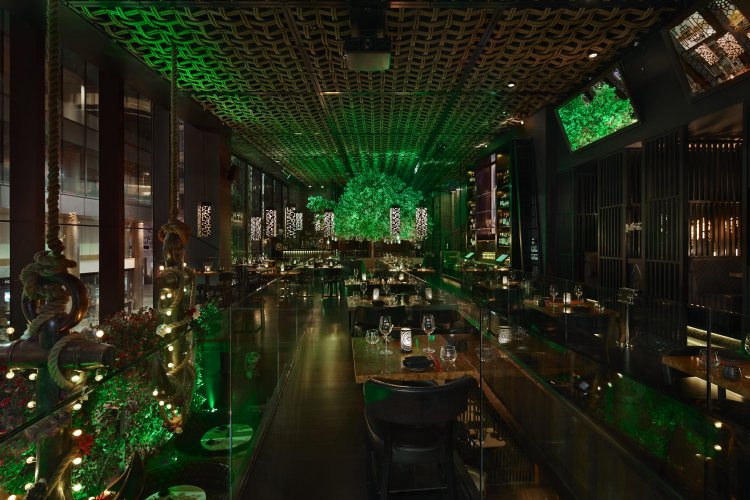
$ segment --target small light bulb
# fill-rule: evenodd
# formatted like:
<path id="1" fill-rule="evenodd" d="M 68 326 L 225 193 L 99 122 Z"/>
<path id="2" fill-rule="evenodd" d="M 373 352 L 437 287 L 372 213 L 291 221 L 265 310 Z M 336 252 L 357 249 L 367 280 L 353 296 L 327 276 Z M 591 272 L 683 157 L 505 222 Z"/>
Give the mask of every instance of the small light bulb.
<path id="1" fill-rule="evenodd" d="M 10 379 L 14 378 L 15 374 L 13 370 L 9 370 L 5 375 L 6 379 Z"/>
<path id="2" fill-rule="evenodd" d="M 14 495 L 10 495 L 7 500 L 17 500 L 17 496 L 13 494 Z"/>
<path id="3" fill-rule="evenodd" d="M 171 316 L 172 315 L 172 311 L 171 310 L 167 310 L 166 313 L 167 316 Z"/>
<path id="4" fill-rule="evenodd" d="M 34 484 L 32 483 L 27 483 L 24 486 L 24 488 L 26 491 L 30 491 L 34 486 Z"/>
<path id="5" fill-rule="evenodd" d="M 714 423 L 715 428 L 719 429 L 722 428 L 723 425 L 722 422 L 718 421 Z"/>
<path id="6" fill-rule="evenodd" d="M 12 335 L 15 331 L 14 327 L 9 327 L 6 329 L 6 333 L 9 335 Z"/>
<path id="7" fill-rule="evenodd" d="M 174 367 L 174 363 L 170 362 L 169 362 L 167 366 L 169 367 L 167 368 L 172 368 Z"/>
<path id="8" fill-rule="evenodd" d="M 103 375 L 99 374 L 96 374 L 94 378 L 96 382 L 97 381 L 101 381 L 103 379 Z"/>
<path id="9" fill-rule="evenodd" d="M 172 293 L 167 293 L 167 298 L 172 298 Z"/>
<path id="10" fill-rule="evenodd" d="M 82 463 L 82 459 L 81 457 L 77 457 L 73 459 L 72 463 L 75 465 L 80 465 Z"/>
<path id="11" fill-rule="evenodd" d="M 83 431 L 81 429 L 77 429 L 72 432 L 74 433 L 72 433 L 74 437 L 80 437 L 82 435 Z"/>
<path id="12" fill-rule="evenodd" d="M 104 331 L 100 329 L 98 330 L 97 330 L 95 335 L 96 335 L 97 338 L 102 338 L 104 335 Z"/>
<path id="13" fill-rule="evenodd" d="M 32 381 L 36 380 L 37 378 L 37 374 L 36 372 L 32 372 L 29 376 L 28 379 Z"/>
<path id="14" fill-rule="evenodd" d="M 598 53 L 594 52 L 592 52 L 587 56 L 591 59 L 595 59 L 594 58 L 598 57 Z"/>
<path id="15" fill-rule="evenodd" d="M 164 406 L 165 404 L 166 403 L 162 400 L 159 401 L 159 406 Z"/>
<path id="16" fill-rule="evenodd" d="M 166 333 L 168 334 L 172 332 L 172 328 L 170 327 L 166 327 L 165 330 Z M 172 346 L 169 346 L 169 350 L 171 351 L 172 350 Z"/>
<path id="17" fill-rule="evenodd" d="M 175 348 L 171 345 L 168 346 L 168 351 L 172 352 L 174 349 Z M 170 331 L 166 332 L 169 333 L 169 332 Z"/>
<path id="18" fill-rule="evenodd" d="M 27 403 L 27 407 L 30 409 L 33 409 L 36 405 L 35 401 L 32 400 Z"/>
<path id="19" fill-rule="evenodd" d="M 166 404 L 166 409 L 168 409 L 168 410 L 172 408 L 172 405 L 170 404 Z"/>
<path id="20" fill-rule="evenodd" d="M 81 377 L 80 376 L 76 374 L 71 377 L 71 381 L 74 383 L 78 383 L 81 379 Z"/>
<path id="21" fill-rule="evenodd" d="M 34 456 L 30 456 L 25 459 L 26 464 L 31 464 L 35 462 L 36 460 Z"/>
<path id="22" fill-rule="evenodd" d="M 160 265 L 159 268 L 160 271 L 163 271 L 164 270 L 164 266 L 162 265 Z"/>
<path id="23" fill-rule="evenodd" d="M 166 298 L 166 296 L 164 295 L 160 295 L 160 299 L 163 300 L 167 299 Z"/>
<path id="24" fill-rule="evenodd" d="M 77 411 L 81 409 L 82 408 L 82 404 L 80 402 L 76 402 L 72 407 L 74 411 Z"/>
<path id="25" fill-rule="evenodd" d="M 721 451 L 722 449 L 721 445 L 717 444 L 713 446 L 716 451 Z"/>
<path id="26" fill-rule="evenodd" d="M 77 492 L 81 491 L 82 487 L 82 485 L 80 484 L 75 484 L 73 487 L 73 491 Z"/>
<path id="27" fill-rule="evenodd" d="M 187 263 L 183 263 L 183 267 L 187 267 Z"/>
<path id="28" fill-rule="evenodd" d="M 152 393 L 152 395 L 156 397 L 159 393 L 158 389 L 155 389 Z"/>

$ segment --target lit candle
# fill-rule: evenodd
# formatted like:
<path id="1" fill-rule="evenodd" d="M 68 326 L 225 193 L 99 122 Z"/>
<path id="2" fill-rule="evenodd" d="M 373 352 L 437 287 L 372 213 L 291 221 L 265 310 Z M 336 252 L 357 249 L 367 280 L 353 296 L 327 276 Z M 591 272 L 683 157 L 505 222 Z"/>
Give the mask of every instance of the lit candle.
<path id="1" fill-rule="evenodd" d="M 408 353 L 412 351 L 412 335 L 410 329 L 406 328 L 401 330 L 400 339 L 400 347 L 402 352 Z"/>
<path id="2" fill-rule="evenodd" d="M 433 293 L 431 288 L 426 288 L 425 291 L 425 298 L 428 300 L 432 300 L 433 296 Z"/>
<path id="3" fill-rule="evenodd" d="M 379 300 L 379 288 L 374 288 L 372 294 L 372 300 L 375 301 Z"/>
<path id="4" fill-rule="evenodd" d="M 367 276 L 366 273 L 362 273 L 361 275 L 361 279 L 362 281 L 366 281 L 367 280 Z"/>
<path id="5" fill-rule="evenodd" d="M 503 276 L 502 279 L 502 284 L 506 286 L 510 283 L 509 282 L 508 276 Z"/>
<path id="6" fill-rule="evenodd" d="M 563 298 L 563 303 L 566 304 L 570 304 L 571 302 L 571 295 L 569 292 L 565 292 Z"/>
<path id="7" fill-rule="evenodd" d="M 403 281 L 404 279 L 404 273 L 399 273 L 399 278 L 398 276 L 399 281 Z"/>

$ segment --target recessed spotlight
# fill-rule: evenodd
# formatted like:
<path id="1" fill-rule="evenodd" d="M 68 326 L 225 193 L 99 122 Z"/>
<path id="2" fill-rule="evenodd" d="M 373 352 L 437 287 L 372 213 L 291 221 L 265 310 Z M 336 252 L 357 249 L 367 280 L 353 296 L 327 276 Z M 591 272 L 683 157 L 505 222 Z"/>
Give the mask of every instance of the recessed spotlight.
<path id="1" fill-rule="evenodd" d="M 515 87 L 515 83 L 511 83 L 513 82 L 509 83 L 508 82 L 507 87 L 511 88 Z"/>
<path id="2" fill-rule="evenodd" d="M 592 52 L 587 56 L 591 59 L 593 59 L 597 57 L 598 55 L 598 53 L 594 52 Z"/>

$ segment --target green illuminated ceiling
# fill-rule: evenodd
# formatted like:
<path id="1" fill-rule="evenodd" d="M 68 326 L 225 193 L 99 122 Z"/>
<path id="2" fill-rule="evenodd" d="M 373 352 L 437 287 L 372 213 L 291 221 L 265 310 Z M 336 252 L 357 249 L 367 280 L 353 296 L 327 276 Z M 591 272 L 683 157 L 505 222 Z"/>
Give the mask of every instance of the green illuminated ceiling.
<path id="1" fill-rule="evenodd" d="M 586 78 L 598 72 L 620 51 L 666 16 L 676 2 L 658 2 L 663 8 L 651 9 L 652 2 L 628 2 L 628 8 L 573 9 L 561 7 L 548 9 L 508 8 L 509 2 L 477 2 L 476 8 L 463 1 L 454 8 L 426 7 L 424 2 L 402 2 L 403 7 L 386 10 L 386 34 L 392 42 L 391 70 L 380 73 L 364 73 L 347 70 L 342 42 L 351 35 L 348 2 L 326 2 L 326 7 L 317 7 L 311 2 L 259 2 L 262 8 L 245 1 L 192 4 L 186 1 L 114 2 L 77 0 L 66 3 L 145 64 L 167 77 L 172 42 L 178 47 L 179 88 L 215 114 L 250 144 L 309 184 L 343 183 L 355 172 L 373 167 L 399 176 L 418 188 L 427 188 L 462 176 L 462 168 L 484 152 L 474 146 L 489 142 L 503 130 L 579 87 Z M 592 60 L 587 55 L 597 51 L 601 57 Z"/>

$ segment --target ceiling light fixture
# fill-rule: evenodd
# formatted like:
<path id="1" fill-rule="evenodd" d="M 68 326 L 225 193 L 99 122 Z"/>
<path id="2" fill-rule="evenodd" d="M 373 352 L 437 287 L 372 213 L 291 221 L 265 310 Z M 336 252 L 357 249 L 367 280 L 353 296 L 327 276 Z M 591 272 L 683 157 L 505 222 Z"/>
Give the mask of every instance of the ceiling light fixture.
<path id="1" fill-rule="evenodd" d="M 390 40 L 384 36 L 385 28 L 385 4 L 377 5 L 370 3 L 361 3 L 353 2 L 350 11 L 352 31 L 352 37 L 344 40 L 345 59 L 349 70 L 372 72 L 388 70 L 390 66 L 391 50 Z"/>

